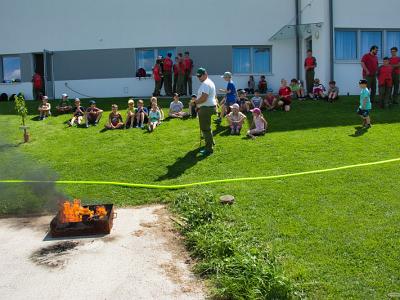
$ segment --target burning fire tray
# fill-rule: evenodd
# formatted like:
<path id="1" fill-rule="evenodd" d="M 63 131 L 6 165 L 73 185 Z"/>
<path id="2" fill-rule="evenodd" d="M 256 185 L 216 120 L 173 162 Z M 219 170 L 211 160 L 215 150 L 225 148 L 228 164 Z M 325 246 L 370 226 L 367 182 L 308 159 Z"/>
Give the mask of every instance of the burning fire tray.
<path id="1" fill-rule="evenodd" d="M 88 210 L 95 211 L 97 207 L 104 206 L 106 210 L 106 215 L 100 219 L 95 217 L 89 218 L 83 215 L 82 221 L 76 222 L 62 222 L 62 216 L 63 212 L 59 211 L 57 215 L 53 218 L 50 224 L 50 233 L 52 237 L 68 237 L 79 236 L 94 235 L 109 234 L 113 225 L 113 219 L 116 218 L 116 213 L 114 213 L 114 209 L 113 204 L 103 204 L 99 205 L 87 205 L 80 207 Z"/>

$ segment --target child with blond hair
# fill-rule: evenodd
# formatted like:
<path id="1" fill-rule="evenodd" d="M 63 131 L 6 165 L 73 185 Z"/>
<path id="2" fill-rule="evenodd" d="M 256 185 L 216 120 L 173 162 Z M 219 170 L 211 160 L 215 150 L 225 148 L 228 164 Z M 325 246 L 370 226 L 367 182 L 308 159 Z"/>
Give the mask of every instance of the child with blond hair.
<path id="1" fill-rule="evenodd" d="M 106 125 L 105 124 L 105 128 L 113 130 L 114 129 L 119 129 L 123 127 L 124 125 L 123 121 L 122 116 L 118 111 L 118 106 L 115 104 L 113 104 L 112 107 L 112 111 L 109 115 L 108 121 Z"/>

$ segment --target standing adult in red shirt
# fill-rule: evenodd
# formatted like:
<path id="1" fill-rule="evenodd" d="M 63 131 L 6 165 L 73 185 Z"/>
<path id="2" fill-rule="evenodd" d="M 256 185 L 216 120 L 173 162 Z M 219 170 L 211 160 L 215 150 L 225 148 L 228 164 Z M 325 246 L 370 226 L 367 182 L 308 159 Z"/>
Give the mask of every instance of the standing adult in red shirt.
<path id="1" fill-rule="evenodd" d="M 383 65 L 378 68 L 378 73 L 377 71 L 378 77 L 379 94 L 380 98 L 380 106 L 383 108 L 388 108 L 390 104 L 390 101 L 393 83 L 392 81 L 393 67 L 390 65 L 388 56 L 383 59 Z"/>
<path id="2" fill-rule="evenodd" d="M 179 57 L 175 57 L 175 62 L 173 66 L 173 71 L 174 75 L 173 82 L 173 93 L 175 94 L 177 91 L 178 72 Z"/>
<path id="3" fill-rule="evenodd" d="M 400 100 L 400 57 L 397 56 L 398 48 L 396 47 L 392 47 L 391 50 L 391 56 L 389 60 L 390 64 L 393 68 L 393 72 L 392 76 L 393 86 L 392 103 L 394 104 L 398 104 Z"/>
<path id="4" fill-rule="evenodd" d="M 43 91 L 43 81 L 41 75 L 36 71 L 33 76 L 32 78 L 33 88 L 33 96 L 34 100 L 41 100 L 40 97 Z"/>
<path id="5" fill-rule="evenodd" d="M 307 56 L 305 60 L 304 65 L 306 76 L 306 85 L 307 93 L 310 97 L 311 96 L 313 91 L 313 87 L 315 75 L 315 69 L 317 66 L 316 58 L 312 56 L 312 50 L 310 49 L 308 50 L 307 51 Z"/>
<path id="6" fill-rule="evenodd" d="M 164 86 L 165 92 L 167 96 L 171 96 L 173 95 L 172 86 L 172 73 L 173 63 L 171 59 L 172 54 L 170 53 L 168 53 L 166 58 L 164 59 L 163 64 L 163 72 Z"/>
<path id="7" fill-rule="evenodd" d="M 362 76 L 363 74 L 363 78 L 367 80 L 367 86 L 369 90 L 370 88 L 370 98 L 372 103 L 375 102 L 376 89 L 376 85 L 378 66 L 378 57 L 377 59 L 378 48 L 375 44 L 370 48 L 370 52 L 364 55 L 361 60 L 361 63 L 363 71 Z"/>
<path id="8" fill-rule="evenodd" d="M 160 59 L 157 59 L 156 62 L 155 66 L 153 68 L 153 76 L 155 83 L 155 88 L 153 94 L 154 97 L 160 96 L 160 92 L 162 85 L 162 71 L 160 63 L 161 63 Z"/>
<path id="9" fill-rule="evenodd" d="M 192 77 L 193 61 L 190 57 L 190 54 L 187 50 L 184 54 L 184 58 L 185 72 L 185 81 L 184 85 L 185 85 L 184 89 L 185 95 L 190 94 L 188 95 L 192 95 Z"/>

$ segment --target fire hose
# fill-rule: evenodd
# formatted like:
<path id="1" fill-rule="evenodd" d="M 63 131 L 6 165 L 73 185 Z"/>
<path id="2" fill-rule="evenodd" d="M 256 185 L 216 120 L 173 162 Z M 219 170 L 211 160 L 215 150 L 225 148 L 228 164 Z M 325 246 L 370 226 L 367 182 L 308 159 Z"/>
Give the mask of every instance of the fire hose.
<path id="1" fill-rule="evenodd" d="M 67 184 L 101 185 L 109 185 L 133 188 L 159 189 L 166 190 L 172 190 L 183 189 L 198 186 L 237 182 L 256 181 L 278 179 L 294 177 L 314 174 L 318 174 L 343 170 L 378 165 L 396 162 L 400 162 L 400 158 L 396 158 L 392 159 L 372 162 L 349 165 L 331 168 L 307 171 L 277 175 L 264 176 L 221 179 L 190 183 L 173 185 L 160 185 L 136 183 L 132 183 L 108 181 L 73 180 L 58 180 L 54 181 L 38 180 L 6 179 L 0 180 L 0 184 L 13 183 L 44 183 Z"/>

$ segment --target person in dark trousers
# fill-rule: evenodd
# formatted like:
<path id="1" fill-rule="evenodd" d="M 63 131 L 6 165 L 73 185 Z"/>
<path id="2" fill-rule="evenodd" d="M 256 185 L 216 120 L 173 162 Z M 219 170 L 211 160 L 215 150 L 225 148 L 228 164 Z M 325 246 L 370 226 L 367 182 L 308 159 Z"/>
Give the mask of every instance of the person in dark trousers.
<path id="1" fill-rule="evenodd" d="M 40 97 L 41 94 L 43 94 L 43 80 L 40 74 L 36 71 L 33 76 L 32 78 L 33 90 L 33 96 L 34 100 L 41 100 Z"/>
<path id="2" fill-rule="evenodd" d="M 391 95 L 393 83 L 392 79 L 393 69 L 389 62 L 389 58 L 385 57 L 383 60 L 383 65 L 378 68 L 378 72 L 377 73 L 378 77 L 379 95 L 380 104 L 381 108 L 389 108 L 389 107 L 391 103 Z"/>
<path id="3" fill-rule="evenodd" d="M 201 155 L 207 156 L 213 153 L 213 148 L 214 142 L 211 127 L 211 121 L 212 115 L 216 114 L 216 104 L 217 104 L 215 99 L 216 95 L 216 91 L 215 84 L 208 78 L 208 74 L 204 68 L 199 68 L 196 74 L 201 84 L 198 90 L 197 99 L 193 102 L 198 108 L 198 114 L 200 129 L 205 140 L 205 149 L 200 151 Z"/>
<path id="4" fill-rule="evenodd" d="M 192 93 L 192 77 L 193 61 L 190 57 L 190 54 L 187 50 L 184 54 L 184 59 L 183 59 L 185 67 L 185 78 L 184 76 L 185 84 L 184 82 L 185 87 L 184 89 L 185 95 L 191 95 Z"/>
<path id="5" fill-rule="evenodd" d="M 171 59 L 172 54 L 170 53 L 168 53 L 166 58 L 164 59 L 163 64 L 163 69 L 164 89 L 167 96 L 173 96 L 172 81 L 172 74 L 173 62 Z"/>
<path id="6" fill-rule="evenodd" d="M 312 50 L 310 49 L 308 50 L 307 51 L 307 56 L 304 63 L 305 72 L 306 80 L 306 88 L 308 96 L 312 95 L 313 87 L 315 76 L 315 69 L 317 66 L 316 58 L 312 56 Z"/>
<path id="7" fill-rule="evenodd" d="M 399 104 L 400 98 L 400 58 L 398 55 L 397 57 L 398 48 L 396 47 L 392 47 L 391 50 L 391 56 L 389 60 L 389 61 L 393 68 L 393 72 L 392 76 L 393 86 L 392 103 L 395 104 Z"/>
<path id="8" fill-rule="evenodd" d="M 177 84 L 176 89 L 176 93 L 178 93 L 180 95 L 184 95 L 185 93 L 185 67 L 184 63 L 183 58 L 178 56 L 179 57 L 178 62 L 178 68 L 177 66 L 178 71 Z"/>
<path id="9" fill-rule="evenodd" d="M 364 55 L 363 56 L 361 60 L 361 65 L 363 70 L 362 74 L 364 79 L 368 82 L 367 86 L 371 93 L 370 98 L 372 103 L 376 102 L 375 101 L 376 89 L 377 74 L 378 68 L 378 57 L 377 59 L 378 48 L 375 44 L 370 48 L 370 52 Z"/>
<path id="10" fill-rule="evenodd" d="M 174 73 L 173 80 L 173 93 L 176 93 L 177 91 L 178 72 L 179 57 L 175 57 L 175 62 L 173 66 L 173 75 Z"/>
<path id="11" fill-rule="evenodd" d="M 160 63 L 160 59 L 157 59 L 155 66 L 153 68 L 153 77 L 155 82 L 155 86 L 153 94 L 153 96 L 160 96 L 160 92 L 162 85 L 162 72 Z"/>

